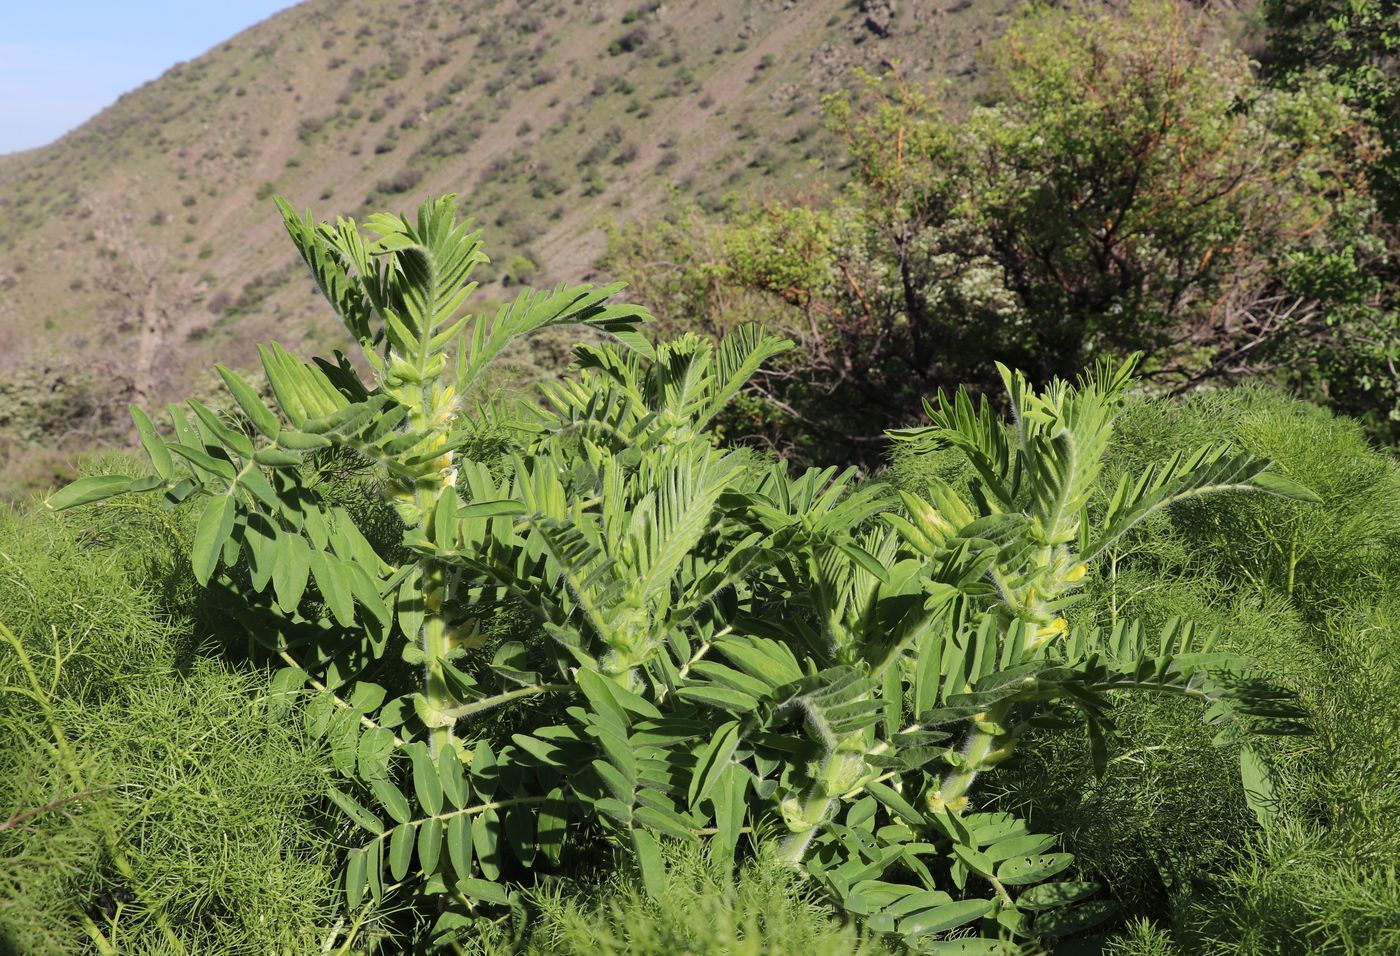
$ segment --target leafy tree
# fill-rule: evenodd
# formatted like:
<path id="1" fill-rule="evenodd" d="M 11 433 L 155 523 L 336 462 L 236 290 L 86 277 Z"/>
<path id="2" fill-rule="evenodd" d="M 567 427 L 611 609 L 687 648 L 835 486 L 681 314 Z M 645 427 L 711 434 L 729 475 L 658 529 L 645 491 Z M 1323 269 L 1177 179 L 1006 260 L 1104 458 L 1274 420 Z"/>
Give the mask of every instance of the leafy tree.
<path id="1" fill-rule="evenodd" d="M 1274 374 L 1349 408 L 1377 410 L 1382 420 L 1397 399 L 1385 365 L 1396 361 L 1396 325 L 1373 265 L 1379 249 L 1357 152 L 1370 148 L 1369 133 L 1327 83 L 1307 82 L 1283 92 L 1260 84 L 1247 58 L 1212 37 L 1210 21 L 1174 2 L 1147 0 L 1119 15 L 1074 13 L 1036 6 L 1016 20 L 994 49 L 991 105 L 960 113 L 939 93 L 891 77 L 827 102 L 831 122 L 850 148 L 852 180 L 833 203 L 773 203 L 691 238 L 679 232 L 695 215 L 685 211 L 669 229 L 648 223 L 615 232 L 606 265 L 631 280 L 659 263 L 676 264 L 663 281 L 644 282 L 643 295 L 663 317 L 719 316 L 736 306 L 745 320 L 766 305 L 766 320 L 800 343 L 801 350 L 759 383 L 776 407 L 857 458 L 871 454 L 844 436 L 872 434 L 871 422 L 907 421 L 924 393 L 960 382 L 995 389 L 991 357 L 1000 357 L 1042 383 L 1074 372 L 1099 356 L 1145 352 L 1144 375 L 1168 389 L 1256 374 Z"/>
<path id="2" fill-rule="evenodd" d="M 1400 9 L 1385 0 L 1265 0 L 1262 9 L 1268 33 L 1271 76 L 1289 85 L 1304 84 L 1315 71 L 1338 83 L 1345 95 L 1367 113 L 1382 136 L 1387 151 L 1376 155 L 1377 192 L 1384 198 L 1391 222 L 1400 218 Z"/>
<path id="3" fill-rule="evenodd" d="M 1375 128 L 1380 142 L 1362 151 L 1358 158 L 1367 169 L 1386 224 L 1379 229 L 1343 216 L 1332 231 L 1337 238 L 1321 255 L 1297 259 L 1289 273 L 1289 289 L 1305 297 L 1336 303 L 1329 324 L 1333 336 L 1346 338 L 1350 347 L 1338 347 L 1325 336 L 1313 348 L 1301 348 L 1291 357 L 1300 369 L 1317 371 L 1311 382 L 1306 371 L 1301 377 L 1309 391 L 1325 394 L 1335 406 L 1366 421 L 1373 434 L 1393 442 L 1400 436 L 1396 391 L 1400 386 L 1400 358 L 1397 354 L 1397 291 L 1400 287 L 1400 9 L 1382 0 L 1299 2 L 1295 0 L 1268 0 L 1262 5 L 1270 45 L 1267 75 L 1282 88 L 1299 89 L 1325 78 Z"/>
<path id="4" fill-rule="evenodd" d="M 279 667 L 270 694 L 282 706 L 299 694 L 307 730 L 327 743 L 337 775 L 327 797 L 357 829 L 345 856 L 344 951 L 371 934 L 403 933 L 419 948 L 451 947 L 487 920 L 506 927 L 531 883 L 590 866 L 609 844 L 627 848 L 652 896 L 668 889 L 660 842 L 706 840 L 712 858 L 731 864 L 744 834 L 777 832 L 776 860 L 801 869 L 873 933 L 893 933 L 918 952 L 1014 953 L 1018 941 L 1059 938 L 1105 918 L 1094 884 L 1053 880 L 1074 862 L 1018 818 L 977 808 L 973 786 L 1039 725 L 1083 726 L 1100 765 L 1113 738 L 1112 699 L 1120 690 L 1168 694 L 1207 704 L 1219 743 L 1236 749 L 1258 819 L 1271 820 L 1272 773 L 1253 736 L 1303 730 L 1292 697 L 1179 621 L 1153 633 L 1123 620 L 1107 630 L 1071 626 L 1064 612 L 1104 548 L 1174 502 L 1227 491 L 1312 498 L 1262 458 L 1210 445 L 1122 479 L 1102 516 L 1085 516 L 1137 359 L 1036 390 L 1024 375 L 1001 368 L 1014 428 L 962 392 L 929 405 L 933 426 L 897 437 L 955 447 L 978 475 L 967 497 L 937 481 L 894 502 L 880 485 L 857 486 L 853 469 L 790 470 L 721 445 L 711 426 L 759 367 L 791 345 L 749 325 L 714 343 L 688 334 L 655 347 L 638 332 L 646 312 L 609 301 L 615 287 L 523 291 L 491 319 L 465 313 L 480 245 L 449 197 L 423 204 L 415 218 L 373 215 L 368 240 L 353 219 L 318 224 L 280 204 L 287 230 L 361 352 L 368 384 L 344 355 L 307 364 L 274 344 L 261 351 L 271 405 L 232 370 L 220 370 L 239 415 L 230 418 L 196 400 L 169 409 L 171 435 L 132 409 L 152 473 L 83 478 L 48 499 L 59 510 L 135 492 L 202 506 L 189 551 L 193 571 Z M 493 409 L 473 387 L 512 340 L 565 323 L 612 335 L 614 344 L 581 343 L 572 375 L 545 388 L 543 405 Z M 320 479 L 348 457 L 372 468 L 371 502 L 346 503 Z M 534 634 L 502 641 L 492 627 L 508 603 L 533 611 Z M 500 427 L 520 433 L 511 454 L 473 457 Z M 961 926 L 981 935 L 947 940 Z M 530 703 L 503 720 L 502 707 Z"/>

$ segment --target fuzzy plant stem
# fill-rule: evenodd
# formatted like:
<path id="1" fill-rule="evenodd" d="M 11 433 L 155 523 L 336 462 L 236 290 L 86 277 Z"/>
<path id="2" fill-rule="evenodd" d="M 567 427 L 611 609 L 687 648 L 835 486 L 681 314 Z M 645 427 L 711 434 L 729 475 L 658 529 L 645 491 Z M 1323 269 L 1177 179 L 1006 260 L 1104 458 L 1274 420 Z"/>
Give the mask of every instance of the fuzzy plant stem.
<path id="1" fill-rule="evenodd" d="M 444 611 L 448 582 L 448 571 L 440 562 L 424 561 L 422 591 L 425 612 L 421 635 L 421 645 L 424 655 L 424 694 L 427 704 L 427 712 L 432 717 L 429 740 L 431 753 L 436 757 L 444 747 L 452 745 L 454 720 L 448 713 L 456 703 L 447 685 L 443 665 L 451 649 L 450 632 Z"/>
<path id="2" fill-rule="evenodd" d="M 974 728 L 969 733 L 959 754 L 959 764 L 945 775 L 939 789 L 930 799 L 932 809 L 960 813 L 968 806 L 968 794 L 979 774 L 1005 760 L 1014 750 L 1016 742 L 1014 734 L 1006 731 L 1004 726 L 1014 702 L 1008 699 L 992 706 L 974 722 Z"/>
<path id="3" fill-rule="evenodd" d="M 425 699 L 430 751 L 435 757 L 453 742 L 455 721 L 449 712 L 456 703 L 446 682 L 444 664 L 452 650 L 452 634 L 447 615 L 454 582 L 453 571 L 442 561 L 425 558 L 419 561 L 419 585 L 424 614 L 420 636 L 424 673 L 422 690 Z M 404 389 L 403 399 L 415 406 L 410 418 L 410 430 L 434 435 L 430 440 L 441 454 L 424 465 L 414 484 L 412 503 L 418 528 L 428 537 L 443 493 L 454 486 L 456 475 L 455 456 L 447 446 L 444 423 L 450 412 L 451 399 L 431 384 Z"/>
<path id="4" fill-rule="evenodd" d="M 867 769 L 863 753 L 839 749 L 830 753 L 820 761 L 816 778 L 793 809 L 784 808 L 784 814 L 792 831 L 779 844 L 777 860 L 783 864 L 796 865 L 801 863 L 814 837 L 842 796 L 854 786 L 863 786 Z"/>
<path id="5" fill-rule="evenodd" d="M 799 865 L 818 830 L 818 826 L 814 824 L 802 830 L 790 833 L 780 841 L 776 857 L 778 863 L 795 866 Z M 809 819 L 824 819 L 835 799 L 818 793 L 820 785 L 815 783 L 802 802 L 803 815 Z"/>

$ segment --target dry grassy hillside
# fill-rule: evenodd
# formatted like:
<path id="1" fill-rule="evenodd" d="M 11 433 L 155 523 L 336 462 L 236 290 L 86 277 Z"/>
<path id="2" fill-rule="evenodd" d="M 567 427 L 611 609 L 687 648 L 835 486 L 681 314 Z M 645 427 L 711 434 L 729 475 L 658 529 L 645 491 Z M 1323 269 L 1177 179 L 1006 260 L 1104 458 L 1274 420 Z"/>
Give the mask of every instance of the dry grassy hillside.
<path id="1" fill-rule="evenodd" d="M 897 4 L 887 0 L 711 0 L 701 3 L 457 0 L 308 0 L 240 34 L 194 61 L 177 65 L 52 145 L 0 160 L 0 442 L 0 457 L 22 458 L 40 419 L 54 419 L 73 447 L 116 427 L 109 400 L 123 395 L 151 401 L 191 388 L 190 371 L 214 357 L 233 365 L 250 365 L 259 339 L 324 344 L 335 335 L 281 232 L 270 198 L 275 191 L 322 216 L 411 207 L 428 194 L 457 191 L 485 229 L 492 262 L 486 294 L 503 297 L 509 284 L 583 278 L 602 246 L 600 222 L 653 210 L 676 188 L 712 206 L 795 189 L 842 154 L 821 122 L 820 97 L 854 80 L 854 70 L 895 62 L 913 80 L 945 76 L 972 84 L 978 46 L 997 31 L 1016 0 L 949 0 Z"/>

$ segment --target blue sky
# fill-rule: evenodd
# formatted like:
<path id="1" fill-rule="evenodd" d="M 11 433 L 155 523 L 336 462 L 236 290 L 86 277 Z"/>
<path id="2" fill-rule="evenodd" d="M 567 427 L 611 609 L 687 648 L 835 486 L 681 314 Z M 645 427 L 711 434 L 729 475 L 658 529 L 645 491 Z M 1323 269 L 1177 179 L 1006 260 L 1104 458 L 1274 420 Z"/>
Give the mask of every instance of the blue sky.
<path id="1" fill-rule="evenodd" d="M 112 103 L 118 96 L 155 78 L 176 62 L 192 59 L 244 29 L 293 4 L 295 0 L 0 0 L 0 154 L 47 144 Z"/>

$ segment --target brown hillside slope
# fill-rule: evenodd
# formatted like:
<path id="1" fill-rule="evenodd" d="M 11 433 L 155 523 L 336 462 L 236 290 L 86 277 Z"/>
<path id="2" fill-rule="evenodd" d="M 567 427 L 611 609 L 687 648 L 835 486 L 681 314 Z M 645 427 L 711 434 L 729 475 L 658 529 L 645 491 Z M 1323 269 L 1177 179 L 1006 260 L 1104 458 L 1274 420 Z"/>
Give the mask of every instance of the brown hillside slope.
<path id="1" fill-rule="evenodd" d="M 406 0 L 308 0 L 169 70 L 50 146 L 0 158 L 0 437 L 0 456 L 5 456 L 6 390 L 52 389 L 59 369 L 96 368 L 104 389 L 151 401 L 190 388 L 190 371 L 214 358 L 236 366 L 254 363 L 254 343 L 271 337 L 290 344 L 339 341 L 284 237 L 269 197 L 275 191 L 322 216 L 412 207 L 428 194 L 456 191 L 486 231 L 491 296 L 504 297 L 507 282 L 582 279 L 603 244 L 599 222 L 654 210 L 676 188 L 708 205 L 795 188 L 842 155 L 821 123 L 820 98 L 853 80 L 855 67 L 877 70 L 894 61 L 911 80 L 946 76 L 971 86 L 977 46 L 997 33 L 1016 0 L 708 0 L 702 3 L 586 0 Z"/>

